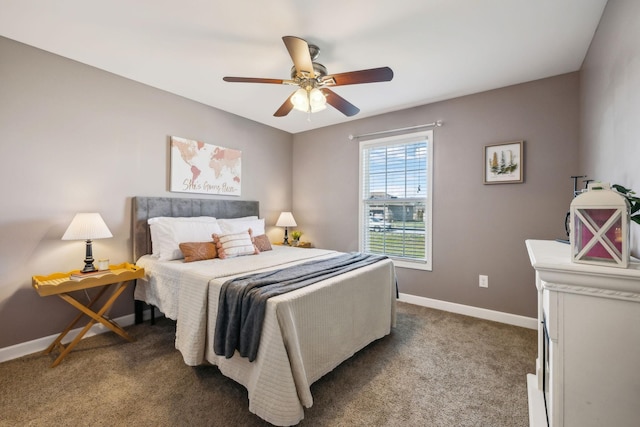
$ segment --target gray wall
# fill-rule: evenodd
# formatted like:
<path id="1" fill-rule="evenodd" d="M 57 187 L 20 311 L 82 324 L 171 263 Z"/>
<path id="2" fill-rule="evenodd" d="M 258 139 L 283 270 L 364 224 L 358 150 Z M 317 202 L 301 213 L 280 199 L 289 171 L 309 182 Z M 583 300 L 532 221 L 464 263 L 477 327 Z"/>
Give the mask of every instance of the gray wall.
<path id="1" fill-rule="evenodd" d="M 359 134 L 418 125 L 443 120 L 444 126 L 434 130 L 433 272 L 398 269 L 399 289 L 404 293 L 536 318 L 536 296 L 533 271 L 529 263 L 524 243 L 524 239 L 553 239 L 564 237 L 564 217 L 571 199 L 572 184 L 569 177 L 577 173 L 578 115 L 578 73 L 560 76 L 423 106 L 295 135 L 293 151 L 293 210 L 306 239 L 318 246 L 346 251 L 358 250 L 358 142 L 348 140 L 348 134 Z M 525 183 L 519 184 L 483 185 L 483 153 L 484 145 L 525 139 Z M 483 289 L 478 286 L 478 274 L 489 275 L 489 289 Z"/>
<path id="2" fill-rule="evenodd" d="M 640 127 L 638 123 L 640 116 L 640 2 L 633 0 L 609 0 L 581 70 L 581 142 L 579 150 L 580 171 L 592 178 L 607 182 L 621 184 L 640 193 Z M 640 226 L 632 222 L 631 229 L 632 253 L 636 257 L 640 256 Z"/>
<path id="3" fill-rule="evenodd" d="M 0 196 L 0 348 L 58 333 L 77 312 L 57 297 L 40 298 L 31 286 L 31 276 L 82 268 L 84 256 L 84 242 L 60 241 L 61 236 L 76 212 L 100 211 L 115 238 L 94 241 L 94 257 L 109 257 L 113 264 L 131 260 L 130 219 L 131 197 L 136 195 L 159 196 L 212 197 L 168 192 L 168 136 L 175 135 L 242 150 L 243 178 L 241 199 L 259 200 L 262 214 L 270 225 L 275 223 L 279 211 L 290 209 L 292 136 L 286 133 L 13 41 L 0 37 Z M 115 316 L 133 312 L 131 292 L 121 298 L 111 314 Z"/>

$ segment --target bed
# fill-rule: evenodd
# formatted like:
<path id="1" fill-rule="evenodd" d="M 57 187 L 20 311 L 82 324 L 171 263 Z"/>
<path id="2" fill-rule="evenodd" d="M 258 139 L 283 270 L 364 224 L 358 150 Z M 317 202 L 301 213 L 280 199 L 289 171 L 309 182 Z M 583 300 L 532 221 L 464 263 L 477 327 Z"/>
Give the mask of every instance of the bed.
<path id="1" fill-rule="evenodd" d="M 296 248 L 274 245 L 272 249 L 255 255 L 187 262 L 176 260 L 162 261 L 154 257 L 148 219 L 160 217 L 179 217 L 252 218 L 259 217 L 259 204 L 255 201 L 150 197 L 134 197 L 132 206 L 133 248 L 135 262 L 145 268 L 145 278 L 137 281 L 134 298 L 156 307 L 166 316 L 176 321 L 176 346 L 188 366 L 207 364 L 217 365 L 221 373 L 247 387 L 250 412 L 275 425 L 294 425 L 304 418 L 304 408 L 313 406 L 310 385 L 370 343 L 389 334 L 395 323 L 395 305 L 396 289 L 393 263 L 386 259 L 272 298 L 267 300 L 257 355 L 252 362 L 236 353 L 230 358 L 215 354 L 213 346 L 221 285 L 230 279 L 247 273 L 270 271 L 314 260 L 323 260 L 338 256 L 338 252 L 312 248 Z"/>

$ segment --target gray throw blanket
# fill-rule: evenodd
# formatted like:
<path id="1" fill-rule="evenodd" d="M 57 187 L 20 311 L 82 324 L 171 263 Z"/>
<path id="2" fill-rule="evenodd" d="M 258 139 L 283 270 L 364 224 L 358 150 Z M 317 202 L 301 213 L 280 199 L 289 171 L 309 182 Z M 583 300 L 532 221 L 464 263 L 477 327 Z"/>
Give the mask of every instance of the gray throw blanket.
<path id="1" fill-rule="evenodd" d="M 227 358 L 232 357 L 236 349 L 242 357 L 248 357 L 250 362 L 254 361 L 257 355 L 266 305 L 268 298 L 286 293 L 364 266 L 371 264 L 386 258 L 385 256 L 357 253 L 349 253 L 326 259 L 310 261 L 302 264 L 269 272 L 253 274 L 229 280 L 221 286 L 214 339 L 214 350 L 217 355 L 223 355 Z"/>

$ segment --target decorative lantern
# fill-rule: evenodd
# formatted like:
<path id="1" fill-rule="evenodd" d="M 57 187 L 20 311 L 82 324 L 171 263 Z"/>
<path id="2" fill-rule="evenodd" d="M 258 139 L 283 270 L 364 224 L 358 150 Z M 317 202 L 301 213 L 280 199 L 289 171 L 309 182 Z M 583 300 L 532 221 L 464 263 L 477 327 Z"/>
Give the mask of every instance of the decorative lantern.
<path id="1" fill-rule="evenodd" d="M 600 265 L 623 268 L 627 268 L 629 261 L 629 202 L 617 192 L 610 189 L 610 185 L 605 183 L 590 183 L 587 191 L 574 198 L 570 206 L 571 227 L 570 240 L 573 262 L 579 263 Z"/>

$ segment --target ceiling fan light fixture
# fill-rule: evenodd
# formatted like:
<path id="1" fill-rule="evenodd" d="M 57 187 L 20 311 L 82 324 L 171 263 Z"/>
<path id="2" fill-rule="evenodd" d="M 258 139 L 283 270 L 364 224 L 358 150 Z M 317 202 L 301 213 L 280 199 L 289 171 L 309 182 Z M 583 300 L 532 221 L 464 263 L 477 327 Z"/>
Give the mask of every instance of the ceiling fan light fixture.
<path id="1" fill-rule="evenodd" d="M 306 90 L 302 88 L 300 88 L 292 95 L 290 99 L 293 105 L 294 109 L 304 112 L 307 112 L 309 109 L 309 99 L 308 94 Z"/>
<path id="2" fill-rule="evenodd" d="M 302 88 L 300 88 L 292 95 L 290 99 L 293 105 L 293 108 L 299 111 L 314 113 L 326 109 L 326 98 L 320 89 L 316 88 L 309 90 Z"/>
<path id="3" fill-rule="evenodd" d="M 322 110 L 326 109 L 326 99 L 324 95 L 321 90 L 317 88 L 313 88 L 309 93 L 309 104 L 312 112 L 322 111 Z"/>

